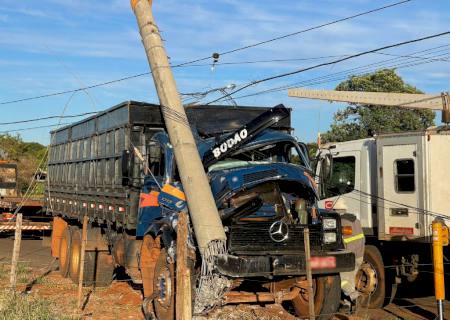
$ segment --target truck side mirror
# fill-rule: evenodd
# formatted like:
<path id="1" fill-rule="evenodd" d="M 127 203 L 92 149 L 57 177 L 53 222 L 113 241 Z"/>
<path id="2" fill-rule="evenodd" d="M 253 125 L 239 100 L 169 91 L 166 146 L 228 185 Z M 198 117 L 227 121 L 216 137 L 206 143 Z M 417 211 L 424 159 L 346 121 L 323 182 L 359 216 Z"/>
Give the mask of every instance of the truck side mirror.
<path id="1" fill-rule="evenodd" d="M 322 158 L 321 163 L 321 168 L 320 172 L 321 178 L 321 182 L 327 182 L 331 179 L 332 173 L 333 163 L 333 159 L 331 153 L 328 153 Z"/>
<path id="2" fill-rule="evenodd" d="M 121 168 L 122 182 L 122 186 L 126 186 L 130 185 L 131 180 L 130 178 L 131 172 L 132 156 L 130 151 L 128 150 L 124 150 L 122 151 L 121 160 Z"/>

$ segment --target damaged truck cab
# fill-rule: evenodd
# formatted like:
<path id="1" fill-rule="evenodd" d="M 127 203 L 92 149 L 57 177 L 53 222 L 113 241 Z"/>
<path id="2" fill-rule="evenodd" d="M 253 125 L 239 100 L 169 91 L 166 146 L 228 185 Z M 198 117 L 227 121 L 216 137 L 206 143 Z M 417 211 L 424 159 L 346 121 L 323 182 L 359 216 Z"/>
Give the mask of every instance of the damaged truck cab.
<path id="1" fill-rule="evenodd" d="M 210 307 L 222 304 L 253 303 L 280 303 L 288 311 L 300 317 L 308 316 L 308 301 L 304 239 L 304 229 L 309 228 L 315 309 L 319 319 L 329 319 L 337 309 L 340 301 L 340 284 L 339 273 L 354 269 L 354 254 L 344 250 L 339 215 L 333 212 L 320 210 L 318 206 L 318 196 L 305 145 L 298 142 L 290 133 L 290 110 L 280 105 L 273 108 L 232 107 L 212 106 L 187 108 L 188 121 L 197 128 L 196 142 L 227 237 L 227 251 L 217 255 L 214 261 L 214 272 L 227 281 L 226 290 Z M 142 283 L 145 301 L 144 310 L 160 319 L 175 319 L 175 278 L 177 226 L 179 213 L 189 211 L 180 180 L 172 148 L 163 124 L 158 106 L 131 102 L 118 106 L 73 125 L 52 133 L 49 167 L 49 183 L 46 191 L 47 210 L 55 217 L 52 242 L 52 255 L 58 258 L 62 274 L 76 280 L 79 268 L 80 224 L 84 215 L 88 215 L 91 223 L 88 232 L 88 240 L 85 284 L 107 284 L 112 281 L 112 269 L 121 266 L 135 283 Z M 188 247 L 192 282 L 192 288 L 196 287 L 201 266 L 201 256 L 197 247 L 195 231 L 189 223 Z"/>
<path id="2" fill-rule="evenodd" d="M 223 303 L 269 302 L 285 301 L 297 316 L 307 316 L 306 269 L 303 234 L 305 227 L 309 228 L 312 254 L 311 263 L 316 290 L 314 299 L 317 314 L 323 314 L 322 318 L 336 311 L 340 298 L 339 272 L 354 269 L 354 254 L 343 250 L 340 219 L 336 213 L 319 210 L 317 190 L 311 171 L 306 146 L 300 143 L 289 133 L 271 130 L 270 126 L 287 116 L 289 110 L 280 105 L 262 114 L 242 127 L 230 133 L 203 139 L 198 136 L 197 143 L 227 237 L 227 253 L 218 256 L 215 262 L 217 272 L 232 279 L 230 291 L 224 294 Z M 176 212 L 186 209 L 172 150 L 167 133 L 161 131 L 152 137 L 150 150 L 149 167 L 153 174 L 146 176 L 145 190 L 141 196 L 138 232 L 139 237 L 149 234 L 154 238 L 160 236 L 170 260 L 176 260 L 174 245 L 176 237 Z M 161 276 L 156 269 L 155 277 Z"/>

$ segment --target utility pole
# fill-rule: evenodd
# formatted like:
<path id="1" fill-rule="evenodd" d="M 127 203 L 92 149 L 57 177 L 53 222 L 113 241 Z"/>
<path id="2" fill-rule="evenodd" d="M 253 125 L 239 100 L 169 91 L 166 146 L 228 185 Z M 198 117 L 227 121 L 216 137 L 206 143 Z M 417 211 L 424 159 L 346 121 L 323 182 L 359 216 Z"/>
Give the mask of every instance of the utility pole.
<path id="1" fill-rule="evenodd" d="M 198 150 L 182 103 L 176 85 L 166 52 L 157 26 L 153 17 L 151 0 L 131 0 L 131 5 L 136 17 L 142 39 L 160 102 L 163 116 L 171 144 L 173 148 L 176 162 L 187 201 L 196 239 L 202 256 L 202 269 L 203 273 L 199 283 L 199 290 L 202 286 L 202 279 L 206 279 L 207 275 L 211 275 L 211 268 L 214 264 L 214 256 L 221 253 L 225 253 L 226 245 L 226 238 L 224 230 Z M 217 290 L 221 289 L 217 285 Z"/>

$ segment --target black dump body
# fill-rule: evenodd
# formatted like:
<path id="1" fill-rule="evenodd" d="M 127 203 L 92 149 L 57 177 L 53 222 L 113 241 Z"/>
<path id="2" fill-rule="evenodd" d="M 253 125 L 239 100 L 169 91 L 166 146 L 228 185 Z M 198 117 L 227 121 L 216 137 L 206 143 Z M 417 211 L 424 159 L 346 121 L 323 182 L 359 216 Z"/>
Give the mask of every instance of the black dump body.
<path id="1" fill-rule="evenodd" d="M 135 229 L 140 190 L 143 183 L 142 164 L 133 154 L 133 147 L 138 148 L 142 155 L 147 155 L 146 147 L 154 133 L 165 129 L 159 105 L 130 101 L 120 104 L 86 119 L 52 132 L 51 138 L 48 167 L 48 182 L 46 190 L 46 207 L 48 212 L 54 215 L 61 215 L 77 219 L 85 213 L 100 222 L 110 221 L 130 229 Z M 235 130 L 271 108 L 219 106 L 191 106 L 186 108 L 187 116 L 192 127 L 197 129 L 200 135 L 205 137 Z M 290 116 L 273 126 L 273 129 L 291 132 Z"/>

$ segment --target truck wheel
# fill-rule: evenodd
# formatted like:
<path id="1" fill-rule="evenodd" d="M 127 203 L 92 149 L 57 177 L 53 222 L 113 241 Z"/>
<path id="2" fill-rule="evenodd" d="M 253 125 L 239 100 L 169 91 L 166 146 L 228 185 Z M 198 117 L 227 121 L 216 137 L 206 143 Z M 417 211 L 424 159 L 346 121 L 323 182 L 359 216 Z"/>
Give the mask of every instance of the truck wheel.
<path id="1" fill-rule="evenodd" d="M 338 309 L 340 302 L 341 292 L 339 275 L 332 275 L 330 276 L 318 276 L 313 279 L 314 300 L 314 304 L 316 319 L 323 320 L 331 319 L 333 315 Z M 293 298 L 292 302 L 296 315 L 301 318 L 309 316 L 309 307 L 308 309 L 309 298 L 306 290 L 302 290 L 297 297 Z"/>
<path id="2" fill-rule="evenodd" d="M 111 254 L 110 256 L 107 252 L 97 251 L 85 251 L 85 258 L 83 280 L 83 286 L 89 286 L 94 285 L 98 287 L 102 287 L 110 285 L 113 279 L 113 275 L 114 267 Z M 71 279 L 74 283 L 78 283 L 79 279 L 81 260 L 81 232 L 79 228 L 73 229 L 72 236 L 72 246 L 69 273 Z"/>
<path id="3" fill-rule="evenodd" d="M 95 269 L 95 285 L 98 287 L 104 287 L 108 286 L 112 283 L 113 279 L 114 269 L 115 269 L 112 256 L 109 252 L 99 251 L 101 252 L 97 252 L 96 258 Z M 89 253 L 95 253 L 94 251 Z"/>
<path id="4" fill-rule="evenodd" d="M 358 290 L 361 294 L 360 301 L 361 306 L 373 309 L 381 308 L 383 306 L 385 299 L 385 272 L 382 257 L 377 247 L 370 245 L 365 246 L 364 258 L 363 262 L 357 274 L 355 282 Z"/>
<path id="5" fill-rule="evenodd" d="M 79 280 L 79 274 L 81 254 L 81 233 L 79 228 L 77 227 L 73 227 L 72 230 L 72 239 L 70 255 L 70 262 L 69 275 L 72 281 L 77 284 Z"/>
<path id="6" fill-rule="evenodd" d="M 59 270 L 60 274 L 64 277 L 68 277 L 69 271 L 70 262 L 71 248 L 72 237 L 71 233 L 71 228 L 70 226 L 66 226 L 62 233 L 61 237 L 59 240 L 59 251 L 58 256 L 59 256 L 58 260 Z"/>
<path id="7" fill-rule="evenodd" d="M 175 309 L 174 297 L 175 295 L 175 282 L 174 263 L 167 263 L 167 254 L 165 249 L 162 249 L 160 254 L 156 263 L 154 277 L 154 292 L 155 296 L 154 303 L 154 308 L 157 319 L 164 320 L 170 320 L 174 319 Z"/>

